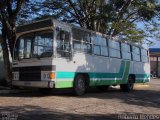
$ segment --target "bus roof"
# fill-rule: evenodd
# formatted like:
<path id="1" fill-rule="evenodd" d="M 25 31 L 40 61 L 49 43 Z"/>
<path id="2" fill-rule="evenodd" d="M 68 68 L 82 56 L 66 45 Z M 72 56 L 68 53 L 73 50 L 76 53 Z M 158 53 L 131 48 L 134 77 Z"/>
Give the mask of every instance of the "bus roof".
<path id="1" fill-rule="evenodd" d="M 95 34 L 103 36 L 108 38 L 109 39 L 110 39 L 108 35 L 100 33 L 101 32 L 98 32 L 84 28 L 68 23 L 56 20 L 52 17 L 48 17 L 50 18 L 45 18 L 47 19 L 33 21 L 33 22 L 22 25 L 21 25 L 16 28 L 17 34 L 23 33 L 29 31 L 34 31 L 39 30 L 45 28 L 53 28 L 54 22 L 57 22 L 71 26 L 73 28 L 75 28 L 90 32 L 94 34 L 95 32 Z M 123 41 L 117 38 L 112 37 L 111 40 L 116 41 L 117 41 L 128 44 L 141 48 L 145 49 L 146 48 L 142 47 L 142 45 L 128 41 Z"/>
<path id="2" fill-rule="evenodd" d="M 40 29 L 50 27 L 54 26 L 53 25 L 52 19 L 44 19 L 46 20 L 41 20 L 26 24 L 18 26 L 16 29 L 16 31 L 18 34 L 21 33 L 28 31 L 31 31 Z"/>

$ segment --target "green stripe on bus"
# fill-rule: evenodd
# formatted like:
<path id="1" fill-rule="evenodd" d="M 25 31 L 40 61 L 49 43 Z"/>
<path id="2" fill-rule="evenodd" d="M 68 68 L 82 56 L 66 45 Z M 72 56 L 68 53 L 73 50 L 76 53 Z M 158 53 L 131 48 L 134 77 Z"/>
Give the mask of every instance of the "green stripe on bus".
<path id="1" fill-rule="evenodd" d="M 126 80 L 127 79 L 129 74 L 129 70 L 130 64 L 128 63 L 126 63 L 126 68 L 124 72 L 124 76 L 122 72 L 122 74 L 118 73 L 88 73 L 91 79 L 92 78 L 122 78 L 123 76 L 123 80 Z M 60 79 L 69 79 L 67 78 L 72 79 L 73 79 L 77 73 L 78 72 L 57 72 L 57 77 L 55 78 Z M 150 74 L 135 74 L 136 78 L 150 78 Z"/>
<path id="2" fill-rule="evenodd" d="M 148 78 L 142 78 L 137 80 L 136 79 L 135 83 L 145 83 L 150 81 L 150 79 Z"/>
<path id="3" fill-rule="evenodd" d="M 69 88 L 73 87 L 73 81 L 57 81 L 56 84 L 55 88 Z"/>
<path id="4" fill-rule="evenodd" d="M 150 78 L 150 74 L 136 74 L 136 78 Z"/>
<path id="5" fill-rule="evenodd" d="M 90 86 L 101 85 L 109 85 L 120 84 L 124 84 L 124 81 L 120 80 L 107 80 L 109 79 L 105 80 L 106 79 L 102 80 L 90 80 Z M 66 79 L 62 79 L 56 82 L 56 86 L 54 87 L 59 88 L 69 88 L 73 87 L 73 80 L 68 79 L 64 80 Z M 137 83 L 144 83 L 149 82 L 149 79 L 147 78 L 143 78 L 145 79 L 140 79 L 135 82 Z"/>
<path id="6" fill-rule="evenodd" d="M 92 86 L 96 85 L 100 85 L 115 84 L 122 83 L 122 80 L 116 80 L 116 79 L 120 78 L 118 79 L 122 78 L 125 73 L 123 73 L 127 70 L 125 70 L 125 66 L 126 62 L 125 61 L 121 61 L 121 65 L 118 73 L 90 73 L 92 72 L 88 73 L 91 80 L 90 80 L 90 84 L 91 86 L 94 85 Z M 75 76 L 78 72 L 57 72 L 56 78 L 57 78 L 56 84 L 56 88 L 60 88 L 73 87 L 73 80 Z M 94 78 L 110 78 L 110 80 L 92 80 Z M 113 78 L 114 80 L 112 80 Z"/>
<path id="7" fill-rule="evenodd" d="M 90 78 L 90 86 L 100 85 L 104 85 L 121 84 L 125 84 L 127 82 L 129 73 L 130 65 L 130 61 L 122 61 L 121 64 L 120 68 L 118 73 L 96 73 L 90 72 L 88 73 Z M 57 78 L 56 83 L 56 88 L 66 88 L 73 87 L 73 83 L 74 77 L 75 77 L 77 73 L 81 73 L 79 72 L 63 72 L 59 71 L 61 72 L 57 72 L 56 77 Z M 136 79 L 137 77 L 136 83 L 140 83 L 147 82 L 149 81 L 150 75 L 148 74 L 136 74 Z M 105 79 L 106 77 L 106 81 Z M 123 80 L 120 80 L 121 79 Z"/>
<path id="8" fill-rule="evenodd" d="M 65 79 L 70 78 L 74 78 L 76 74 L 76 72 L 57 72 L 56 77 L 56 78 L 60 79 L 63 78 L 67 78 Z"/>
<path id="9" fill-rule="evenodd" d="M 126 83 L 128 79 L 129 72 L 130 66 L 130 61 L 126 61 L 125 65 L 125 69 L 124 74 L 122 80 Z"/>
<path id="10" fill-rule="evenodd" d="M 95 86 L 102 85 L 113 85 L 116 84 L 114 85 L 118 84 L 122 84 L 124 82 L 121 80 L 102 80 L 94 81 L 96 80 L 91 80 L 90 82 L 90 86 L 94 86 L 97 85 Z"/>

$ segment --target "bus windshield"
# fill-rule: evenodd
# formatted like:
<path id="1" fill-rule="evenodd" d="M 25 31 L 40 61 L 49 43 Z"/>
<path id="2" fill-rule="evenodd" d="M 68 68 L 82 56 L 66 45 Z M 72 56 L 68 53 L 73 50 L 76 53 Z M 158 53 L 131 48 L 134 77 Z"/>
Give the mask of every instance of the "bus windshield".
<path id="1" fill-rule="evenodd" d="M 53 31 L 41 31 L 43 32 L 32 33 L 26 34 L 19 37 L 16 44 L 14 51 L 14 58 L 15 60 L 22 59 L 38 58 L 47 57 L 51 57 L 53 54 Z"/>

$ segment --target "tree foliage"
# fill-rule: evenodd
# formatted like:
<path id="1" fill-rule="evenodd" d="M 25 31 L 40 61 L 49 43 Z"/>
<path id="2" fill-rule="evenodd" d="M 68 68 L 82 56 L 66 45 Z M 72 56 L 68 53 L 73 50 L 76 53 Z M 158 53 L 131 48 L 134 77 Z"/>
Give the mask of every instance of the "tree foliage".
<path id="1" fill-rule="evenodd" d="M 25 0 L 1 0 L 0 3 L 0 21 L 2 29 L 1 31 L 3 40 L 2 41 L 1 46 L 2 44 L 3 55 L 4 63 L 4 67 L 6 79 L 9 83 L 11 79 L 11 66 L 9 57 L 10 53 L 12 58 L 13 54 L 13 49 L 14 43 L 16 39 L 16 19 L 18 14 L 21 9 L 22 6 L 25 2 Z"/>
<path id="2" fill-rule="evenodd" d="M 121 36 L 124 40 L 128 40 L 137 42 L 143 40 L 143 38 L 147 35 L 145 31 L 147 29 L 143 29 L 139 28 L 137 24 L 140 22 L 142 22 L 146 24 L 155 18 L 159 13 L 159 5 L 157 1 L 155 0 L 44 0 L 41 4 L 41 11 L 45 11 L 45 14 L 42 12 L 41 16 L 46 16 L 50 15 L 56 17 L 54 18 L 58 19 L 71 23 L 77 24 L 88 29 L 94 30 L 112 36 Z"/>

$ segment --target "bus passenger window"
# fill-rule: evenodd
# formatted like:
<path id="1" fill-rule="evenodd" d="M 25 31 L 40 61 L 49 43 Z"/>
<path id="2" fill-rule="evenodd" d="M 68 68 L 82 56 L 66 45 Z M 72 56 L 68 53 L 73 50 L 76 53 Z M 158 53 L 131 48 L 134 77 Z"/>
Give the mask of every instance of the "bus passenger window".
<path id="1" fill-rule="evenodd" d="M 87 53 L 91 53 L 92 51 L 91 37 L 91 33 L 87 31 L 76 28 L 73 27 L 72 30 L 73 43 L 73 47 L 74 51 L 79 51 Z"/>
<path id="2" fill-rule="evenodd" d="M 73 46 L 74 50 L 80 51 L 81 49 L 81 42 L 79 41 L 73 41 Z"/>
<path id="3" fill-rule="evenodd" d="M 140 49 L 137 47 L 133 46 L 132 49 L 133 60 L 136 61 L 140 61 Z"/>
<path id="4" fill-rule="evenodd" d="M 124 59 L 131 60 L 131 50 L 130 45 L 123 43 L 121 43 L 122 57 Z"/>
<path id="5" fill-rule="evenodd" d="M 108 56 L 108 48 L 106 47 L 101 47 L 101 55 L 104 56 Z"/>
<path id="6" fill-rule="evenodd" d="M 71 52 L 70 47 L 70 33 L 66 31 L 62 30 L 58 31 L 57 32 L 57 37 L 56 35 L 57 41 L 57 52 L 58 56 L 65 57 L 69 57 Z"/>
<path id="7" fill-rule="evenodd" d="M 110 40 L 109 43 L 109 49 L 110 57 L 119 58 L 121 58 L 120 49 L 120 43 L 112 40 Z"/>
<path id="8" fill-rule="evenodd" d="M 94 48 L 94 53 L 95 55 L 108 56 L 108 47 L 106 38 L 100 35 L 94 34 L 93 37 L 94 46 L 93 50 Z"/>
<path id="9" fill-rule="evenodd" d="M 73 27 L 72 30 L 72 36 L 74 40 L 80 40 L 81 41 L 82 40 L 84 35 L 84 31 Z"/>
<path id="10" fill-rule="evenodd" d="M 148 59 L 148 55 L 147 50 L 143 49 L 141 49 L 141 52 L 142 62 L 148 62 L 149 60 Z"/>
<path id="11" fill-rule="evenodd" d="M 100 46 L 98 46 L 94 45 L 94 50 L 93 51 L 95 55 L 100 55 Z"/>
<path id="12" fill-rule="evenodd" d="M 89 53 L 91 53 L 91 44 L 85 43 L 83 43 L 82 46 L 82 51 Z"/>

